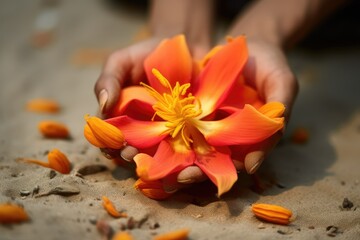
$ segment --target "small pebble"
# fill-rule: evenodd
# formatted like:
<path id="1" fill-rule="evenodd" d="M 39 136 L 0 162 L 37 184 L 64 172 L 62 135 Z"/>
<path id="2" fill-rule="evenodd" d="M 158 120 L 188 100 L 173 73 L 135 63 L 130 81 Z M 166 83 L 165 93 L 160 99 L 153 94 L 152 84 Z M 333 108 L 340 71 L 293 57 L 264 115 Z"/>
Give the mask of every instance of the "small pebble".
<path id="1" fill-rule="evenodd" d="M 58 174 L 53 170 L 52 169 L 49 173 L 49 178 L 52 179 Z"/>
<path id="2" fill-rule="evenodd" d="M 20 196 L 25 197 L 23 196 L 28 196 L 32 193 L 30 191 L 26 190 L 21 190 L 20 192 Z"/>
<path id="3" fill-rule="evenodd" d="M 134 148 L 136 147 L 129 146 L 125 146 L 122 150 L 120 154 L 122 158 L 126 161 L 131 162 L 133 161 L 133 157 L 137 154 L 139 153 L 138 149 Z"/>
<path id="4" fill-rule="evenodd" d="M 347 198 L 344 198 L 342 205 L 343 208 L 346 209 L 351 209 L 353 207 L 353 203 Z"/>
<path id="5" fill-rule="evenodd" d="M 89 221 L 90 223 L 95 225 L 97 222 L 97 218 L 95 216 L 91 216 L 89 219 Z"/>
<path id="6" fill-rule="evenodd" d="M 264 223 L 260 223 L 257 227 L 259 229 L 265 229 L 266 227 Z"/>

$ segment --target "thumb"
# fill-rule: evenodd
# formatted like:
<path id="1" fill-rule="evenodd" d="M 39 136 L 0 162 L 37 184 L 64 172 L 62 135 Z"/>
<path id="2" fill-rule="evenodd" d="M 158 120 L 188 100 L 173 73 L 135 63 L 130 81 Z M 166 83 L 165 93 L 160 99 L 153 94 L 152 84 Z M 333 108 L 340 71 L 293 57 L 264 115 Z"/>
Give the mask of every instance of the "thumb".
<path id="1" fill-rule="evenodd" d="M 129 52 L 124 50 L 119 51 L 115 52 L 109 56 L 105 63 L 101 74 L 96 82 L 94 90 L 99 103 L 99 108 L 100 114 L 104 116 L 104 117 L 108 116 L 113 107 L 117 104 L 121 87 L 125 82 L 126 78 L 128 78 L 129 73 L 131 70 L 131 62 Z"/>

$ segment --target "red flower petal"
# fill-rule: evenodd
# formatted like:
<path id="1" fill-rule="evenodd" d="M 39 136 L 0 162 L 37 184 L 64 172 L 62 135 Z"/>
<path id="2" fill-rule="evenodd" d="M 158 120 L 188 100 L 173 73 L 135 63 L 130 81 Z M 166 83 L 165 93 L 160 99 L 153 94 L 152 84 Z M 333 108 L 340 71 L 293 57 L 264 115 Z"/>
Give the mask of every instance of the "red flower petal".
<path id="1" fill-rule="evenodd" d="M 198 129 L 203 133 L 206 139 L 211 145 L 216 146 L 234 145 L 243 144 L 251 144 L 259 142 L 269 137 L 283 128 L 284 123 L 284 118 L 270 118 L 258 111 L 253 106 L 246 104 L 244 109 L 238 111 L 224 119 L 216 121 L 198 121 Z"/>
<path id="2" fill-rule="evenodd" d="M 179 151 L 175 151 L 173 144 L 171 144 L 165 140 L 161 142 L 155 155 L 152 157 L 146 154 L 141 153 L 135 156 L 134 161 L 136 162 L 137 168 L 136 170 L 139 177 L 147 181 L 151 181 L 160 179 L 170 174 L 181 170 L 188 166 L 193 164 L 195 159 L 195 153 L 191 150 L 185 150 Z"/>
<path id="3" fill-rule="evenodd" d="M 118 102 L 116 106 L 112 109 L 111 117 L 114 117 L 122 115 L 126 115 L 130 117 L 136 118 L 138 120 L 146 120 L 144 119 L 150 120 L 154 114 L 154 109 L 153 111 L 152 106 L 156 101 L 148 92 L 144 87 L 138 86 L 132 86 L 123 89 L 120 93 L 120 97 Z"/>
<path id="4" fill-rule="evenodd" d="M 111 118 L 104 120 L 107 122 L 115 126 L 121 130 L 125 137 L 125 140 L 131 145 L 137 148 L 147 148 L 153 146 L 157 144 L 167 136 L 166 134 L 161 134 L 168 129 L 165 125 L 165 122 L 159 121 L 141 121 L 133 119 L 127 116 L 118 116 L 120 117 Z"/>
<path id="5" fill-rule="evenodd" d="M 233 185 L 237 179 L 237 173 L 234 165 L 230 156 L 231 153 L 228 147 L 219 147 L 214 151 L 212 151 L 206 154 L 197 154 L 195 164 L 201 168 L 201 169 L 218 188 L 218 196 L 220 196 L 224 193 L 230 190 Z"/>
<path id="6" fill-rule="evenodd" d="M 201 102 L 203 112 L 202 116 L 208 115 L 221 105 L 224 100 L 227 96 L 229 91 L 233 86 L 248 58 L 248 54 L 246 44 L 245 37 L 242 36 L 235 39 L 216 52 L 206 65 L 204 69 L 200 74 L 199 78 L 196 83 L 194 94 Z"/>
<path id="7" fill-rule="evenodd" d="M 193 64 L 191 56 L 186 43 L 185 37 L 183 35 L 179 35 L 173 38 L 165 40 L 161 43 L 159 45 L 151 55 L 145 60 L 144 65 L 148 80 L 151 87 L 152 87 L 160 93 L 169 91 L 159 82 L 159 80 L 153 75 L 152 70 L 153 68 L 157 69 L 169 82 L 171 86 L 174 86 L 177 81 L 181 85 L 190 82 L 192 74 L 192 68 Z"/>

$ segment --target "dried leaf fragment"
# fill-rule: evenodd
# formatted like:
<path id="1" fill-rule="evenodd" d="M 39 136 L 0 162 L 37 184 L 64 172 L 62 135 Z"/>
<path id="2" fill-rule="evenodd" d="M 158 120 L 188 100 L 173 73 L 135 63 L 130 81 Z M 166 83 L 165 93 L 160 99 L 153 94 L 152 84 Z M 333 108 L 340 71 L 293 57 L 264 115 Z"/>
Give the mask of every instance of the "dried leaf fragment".
<path id="1" fill-rule="evenodd" d="M 103 202 L 103 206 L 108 213 L 112 216 L 116 218 L 125 217 L 127 217 L 127 214 L 125 213 L 120 212 L 117 210 L 116 209 L 113 203 L 105 196 L 102 197 Z"/>
<path id="2" fill-rule="evenodd" d="M 19 159 L 19 160 L 27 163 L 31 163 L 39 165 L 45 167 L 53 169 L 63 174 L 67 174 L 70 173 L 71 168 L 71 164 L 66 155 L 59 150 L 57 149 L 52 149 L 48 154 L 48 162 L 44 162 L 39 160 L 29 159 Z"/>
<path id="3" fill-rule="evenodd" d="M 26 108 L 27 110 L 32 112 L 47 113 L 58 113 L 60 110 L 60 105 L 55 101 L 50 99 L 40 98 L 38 99 L 34 99 L 27 102 Z"/>
<path id="4" fill-rule="evenodd" d="M 172 231 L 167 233 L 161 234 L 158 235 L 153 238 L 155 240 L 183 240 L 188 239 L 189 232 L 190 230 L 186 228 L 184 229 L 183 229 Z"/>
<path id="5" fill-rule="evenodd" d="M 84 135 L 87 140 L 93 145 L 100 148 L 105 148 L 120 149 L 124 146 L 125 140 L 123 133 L 116 127 L 99 118 L 94 116 L 90 116 L 86 115 L 85 117 L 86 123 L 84 130 Z"/>
<path id="6" fill-rule="evenodd" d="M 163 185 L 161 181 L 160 180 L 156 181 L 145 181 L 141 178 L 137 180 L 134 185 L 134 188 L 138 190 L 147 197 L 157 200 L 162 200 L 168 198 L 173 194 L 168 192 L 167 192 L 163 189 Z"/>
<path id="7" fill-rule="evenodd" d="M 123 231 L 116 233 L 112 238 L 112 240 L 132 240 L 134 239 L 130 233 Z"/>
<path id="8" fill-rule="evenodd" d="M 252 210 L 256 217 L 260 218 L 259 219 L 267 221 L 273 223 L 285 225 L 289 224 L 291 221 L 292 214 L 291 210 L 285 208 L 277 205 L 265 204 L 253 204 L 252 206 Z"/>
<path id="9" fill-rule="evenodd" d="M 41 121 L 38 125 L 39 130 L 44 137 L 49 138 L 67 138 L 70 136 L 69 133 L 67 126 L 59 122 L 55 121 L 47 120 L 49 121 Z"/>
<path id="10" fill-rule="evenodd" d="M 25 210 L 21 207 L 15 204 L 9 203 L 3 203 L 5 204 L 0 204 L 0 223 L 5 224 L 18 223 L 20 222 L 27 221 L 29 218 Z"/>

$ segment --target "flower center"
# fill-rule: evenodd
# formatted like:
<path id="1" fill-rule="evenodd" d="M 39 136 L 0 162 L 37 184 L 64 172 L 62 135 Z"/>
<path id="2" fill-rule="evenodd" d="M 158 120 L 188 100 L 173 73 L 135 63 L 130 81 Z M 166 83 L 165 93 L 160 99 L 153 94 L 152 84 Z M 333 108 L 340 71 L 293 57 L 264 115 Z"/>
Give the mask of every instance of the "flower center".
<path id="1" fill-rule="evenodd" d="M 153 121 L 156 115 L 166 121 L 166 126 L 168 129 L 163 133 L 171 135 L 174 138 L 180 134 L 187 147 L 190 148 L 190 145 L 193 141 L 191 134 L 194 125 L 194 120 L 202 113 L 200 101 L 194 97 L 191 93 L 186 94 L 190 86 L 190 83 L 180 85 L 178 81 L 173 88 L 167 79 L 156 69 L 151 69 L 154 75 L 165 88 L 169 89 L 169 93 L 163 93 L 162 95 L 150 86 L 143 83 L 139 83 L 145 87 L 148 91 L 157 101 L 153 106 L 155 113 L 152 119 Z"/>

